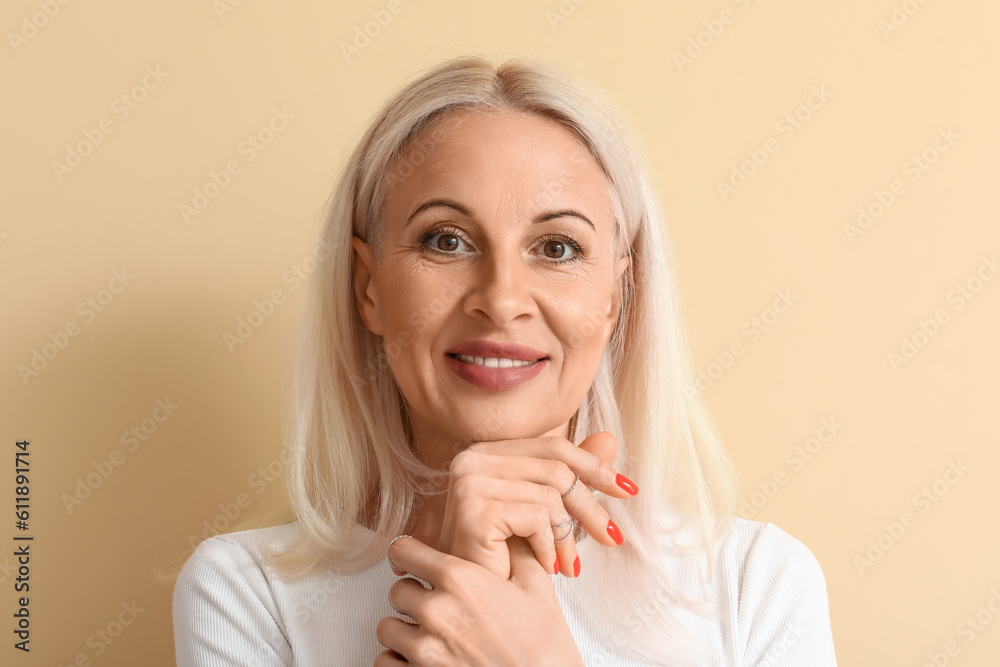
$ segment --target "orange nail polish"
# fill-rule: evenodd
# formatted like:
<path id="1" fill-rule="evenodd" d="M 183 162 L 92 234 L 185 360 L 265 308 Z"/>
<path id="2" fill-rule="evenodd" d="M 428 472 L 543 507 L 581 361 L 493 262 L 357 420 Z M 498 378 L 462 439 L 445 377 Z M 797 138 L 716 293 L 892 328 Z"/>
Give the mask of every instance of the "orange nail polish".
<path id="1" fill-rule="evenodd" d="M 560 564 L 558 556 L 555 561 L 554 568 L 554 572 L 557 576 L 558 575 L 560 571 Z"/>
<path id="2" fill-rule="evenodd" d="M 609 521 L 607 529 L 608 534 L 611 536 L 617 545 L 621 545 L 624 540 L 623 536 L 620 530 L 613 521 Z"/>
<path id="3" fill-rule="evenodd" d="M 616 479 L 616 484 L 625 490 L 630 494 L 634 496 L 638 493 L 638 489 L 634 482 L 633 482 L 626 477 L 619 473 L 618 472 Z"/>
<path id="4" fill-rule="evenodd" d="M 578 577 L 580 573 L 581 567 L 581 562 L 578 554 L 574 563 L 574 577 Z"/>

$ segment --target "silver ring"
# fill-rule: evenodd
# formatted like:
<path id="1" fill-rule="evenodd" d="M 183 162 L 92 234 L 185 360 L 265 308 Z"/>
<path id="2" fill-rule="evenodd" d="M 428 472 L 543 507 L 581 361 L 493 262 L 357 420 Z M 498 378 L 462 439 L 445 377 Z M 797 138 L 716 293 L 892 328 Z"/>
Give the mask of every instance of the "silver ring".
<path id="1" fill-rule="evenodd" d="M 552 526 L 553 529 L 556 529 L 560 527 L 565 526 L 574 522 L 574 520 L 572 517 L 566 521 L 556 525 Z M 564 541 L 569 535 L 569 534 L 573 532 L 573 528 L 569 528 L 567 535 L 560 539 L 556 540 L 554 538 L 554 542 L 558 543 Z"/>
<path id="2" fill-rule="evenodd" d="M 399 570 L 403 570 L 394 563 L 389 555 L 389 550 L 394 542 L 400 538 L 405 536 L 408 537 L 413 537 L 410 535 L 406 535 L 402 534 L 397 536 L 392 540 L 387 548 L 386 557 L 393 568 Z"/>
<path id="3" fill-rule="evenodd" d="M 564 541 L 570 537 L 573 534 L 574 530 L 571 526 L 568 531 L 566 535 L 564 537 L 557 540 L 554 540 L 555 543 L 559 543 Z"/>
<path id="4" fill-rule="evenodd" d="M 576 475 L 576 477 L 573 483 L 569 489 L 563 494 L 562 495 L 562 499 L 565 499 L 568 494 L 574 489 L 576 485 L 579 480 L 579 475 Z"/>

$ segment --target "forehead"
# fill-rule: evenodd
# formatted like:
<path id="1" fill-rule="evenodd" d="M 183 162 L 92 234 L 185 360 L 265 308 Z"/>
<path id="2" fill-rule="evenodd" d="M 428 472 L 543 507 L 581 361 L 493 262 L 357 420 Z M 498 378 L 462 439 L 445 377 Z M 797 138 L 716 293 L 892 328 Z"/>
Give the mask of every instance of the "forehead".
<path id="1" fill-rule="evenodd" d="M 520 200 L 523 207 L 525 197 L 539 207 L 559 199 L 576 199 L 578 203 L 602 209 L 591 213 L 597 215 L 606 211 L 609 194 L 607 180 L 602 169 L 581 139 L 563 124 L 536 114 L 509 111 L 487 112 L 461 109 L 452 111 L 434 119 L 407 142 L 392 166 L 390 173 L 388 206 L 394 208 L 393 201 L 429 194 L 428 190 L 443 186 L 457 191 L 456 195 L 480 196 L 490 193 Z"/>

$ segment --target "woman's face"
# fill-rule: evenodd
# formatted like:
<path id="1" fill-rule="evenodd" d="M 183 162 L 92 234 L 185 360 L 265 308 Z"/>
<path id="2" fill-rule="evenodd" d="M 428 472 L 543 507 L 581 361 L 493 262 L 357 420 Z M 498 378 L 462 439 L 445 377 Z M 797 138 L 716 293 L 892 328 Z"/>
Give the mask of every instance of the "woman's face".
<path id="1" fill-rule="evenodd" d="M 612 290 L 629 260 L 611 261 L 611 206 L 606 176 L 588 150 L 571 132 L 552 120 L 521 113 L 484 114 L 461 110 L 448 113 L 423 129 L 397 160 L 389 180 L 382 260 L 373 275 L 369 247 L 355 236 L 355 295 L 364 324 L 383 340 L 389 366 L 405 398 L 416 444 L 452 455 L 470 442 L 561 434 L 588 391 L 619 311 Z M 483 347 L 490 343 L 516 346 L 508 349 Z"/>

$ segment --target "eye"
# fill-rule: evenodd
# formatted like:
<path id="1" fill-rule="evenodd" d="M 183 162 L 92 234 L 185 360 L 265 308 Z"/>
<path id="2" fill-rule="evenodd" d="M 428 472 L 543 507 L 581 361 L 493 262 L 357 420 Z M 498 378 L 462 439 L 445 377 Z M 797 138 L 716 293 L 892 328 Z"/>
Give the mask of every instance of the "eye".
<path id="1" fill-rule="evenodd" d="M 420 240 L 421 246 L 429 249 L 432 251 L 447 254 L 457 254 L 457 251 L 462 252 L 458 245 L 465 243 L 456 230 L 439 228 L 426 231 L 421 235 Z"/>
<path id="2" fill-rule="evenodd" d="M 420 246 L 433 253 L 459 255 L 469 250 L 461 231 L 452 227 L 436 227 L 423 232 L 419 239 Z M 542 239 L 536 247 L 542 250 L 540 254 L 553 263 L 560 263 L 577 261 L 584 257 L 584 251 L 581 245 L 571 238 L 564 236 L 556 236 Z"/>
<path id="3" fill-rule="evenodd" d="M 574 261 L 580 259 L 582 248 L 579 244 L 567 237 L 556 237 L 543 240 L 538 247 L 542 249 L 542 254 L 557 263 Z"/>
<path id="4" fill-rule="evenodd" d="M 573 250 L 570 246 L 558 240 L 549 240 L 542 243 L 540 247 L 543 249 L 543 254 L 552 259 L 565 259 L 568 257 L 567 252 Z"/>

